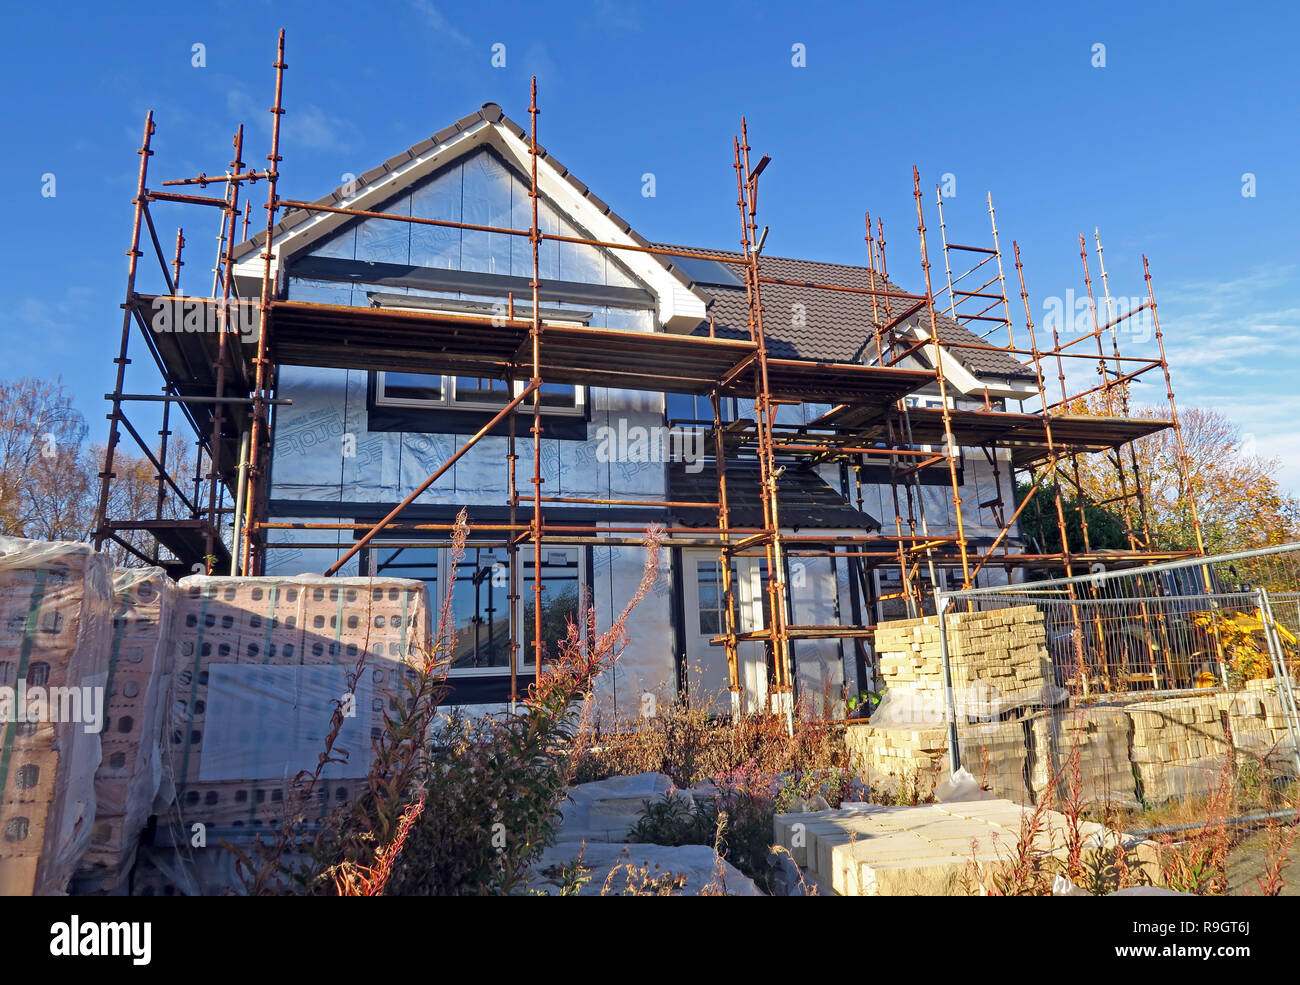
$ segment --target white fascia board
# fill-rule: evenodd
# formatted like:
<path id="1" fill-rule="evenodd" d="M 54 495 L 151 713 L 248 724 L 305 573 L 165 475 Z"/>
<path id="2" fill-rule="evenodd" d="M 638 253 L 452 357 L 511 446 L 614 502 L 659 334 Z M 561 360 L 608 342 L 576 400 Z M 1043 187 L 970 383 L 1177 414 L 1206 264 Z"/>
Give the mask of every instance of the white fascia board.
<path id="1" fill-rule="evenodd" d="M 636 250 L 615 251 L 619 261 L 650 287 L 656 298 L 659 323 L 669 332 L 690 331 L 706 318 L 706 304 L 665 268 L 654 255 Z M 578 225 L 591 233 L 592 238 L 607 242 L 639 246 L 630 236 L 579 192 L 542 158 L 538 163 L 538 186 L 541 193 Z M 530 173 L 531 161 L 526 142 L 504 127 L 496 125 L 491 139 L 494 145 L 526 174 Z"/>
<path id="2" fill-rule="evenodd" d="M 946 381 L 954 386 L 964 395 L 977 396 L 982 400 L 985 393 L 994 398 L 1020 400 L 1037 395 L 1036 383 L 1017 383 L 997 378 L 989 379 L 980 377 L 971 372 L 952 351 L 944 348 L 943 373 Z M 932 369 L 938 361 L 935 343 L 931 343 L 918 350 L 923 355 Z M 915 338 L 919 340 L 928 337 L 928 331 L 914 324 L 911 328 Z"/>

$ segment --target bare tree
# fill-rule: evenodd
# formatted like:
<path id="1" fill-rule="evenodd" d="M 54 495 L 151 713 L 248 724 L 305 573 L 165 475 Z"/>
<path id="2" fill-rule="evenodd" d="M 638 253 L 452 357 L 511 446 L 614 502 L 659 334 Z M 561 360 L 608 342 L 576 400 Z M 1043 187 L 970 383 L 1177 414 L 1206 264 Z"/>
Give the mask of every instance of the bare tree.
<path id="1" fill-rule="evenodd" d="M 104 453 L 103 446 L 86 444 L 87 427 L 61 380 L 50 381 L 27 377 L 11 381 L 0 380 L 0 534 L 40 540 L 90 540 L 100 486 L 98 480 Z M 108 517 L 119 519 L 153 518 L 159 514 L 158 485 L 155 470 L 146 457 L 130 455 L 120 446 L 115 454 Z M 104 546 L 118 564 L 127 566 L 143 564 L 139 557 L 110 540 Z M 124 531 L 120 536 L 144 555 L 152 557 L 154 546 L 146 534 Z M 164 488 L 162 517 L 185 516 L 172 490 Z M 168 451 L 170 461 L 181 462 L 186 452 L 185 441 L 173 435 Z"/>
<path id="2" fill-rule="evenodd" d="M 12 382 L 0 381 L 0 532 L 39 539 L 82 539 L 86 535 L 84 513 L 89 482 L 84 472 L 83 445 L 88 428 L 60 380 L 48 381 L 26 377 Z"/>

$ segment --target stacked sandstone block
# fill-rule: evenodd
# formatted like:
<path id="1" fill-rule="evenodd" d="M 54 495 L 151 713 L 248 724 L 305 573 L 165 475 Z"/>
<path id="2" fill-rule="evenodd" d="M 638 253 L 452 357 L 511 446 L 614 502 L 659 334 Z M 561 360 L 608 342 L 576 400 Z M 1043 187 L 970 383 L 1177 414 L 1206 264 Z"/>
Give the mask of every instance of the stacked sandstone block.
<path id="1" fill-rule="evenodd" d="M 63 892 L 89 842 L 95 809 L 94 775 L 100 759 L 100 737 L 88 709 L 54 699 L 42 707 L 28 703 L 41 691 L 26 691 L 28 702 L 19 703 L 20 689 L 69 689 L 102 707 L 111 622 L 111 562 L 86 544 L 37 542 L 0 537 L 0 685 L 7 697 L 0 712 L 0 895 L 45 895 Z"/>
<path id="2" fill-rule="evenodd" d="M 1088 804 L 1108 803 L 1132 807 L 1138 806 L 1134 773 L 1130 758 L 1133 721 L 1122 709 L 1102 707 L 1079 708 L 1051 710 L 1033 716 L 1028 722 L 1031 749 L 1030 780 L 1035 802 L 1039 802 L 1051 789 L 1057 805 L 1078 794 Z M 1077 792 L 1072 758 L 1077 755 Z"/>
<path id="3" fill-rule="evenodd" d="M 177 652 L 165 746 L 181 824 L 187 830 L 196 823 L 219 828 L 223 837 L 253 835 L 278 821 L 295 775 L 316 768 L 336 701 L 350 707 L 334 749 L 347 751 L 347 762 L 328 765 L 313 792 L 307 820 L 318 819 L 357 794 L 366 783 L 374 742 L 382 732 L 385 714 L 394 714 L 407 693 L 403 678 L 411 678 L 431 642 L 430 614 L 425 583 L 406 579 L 332 578 L 227 578 L 199 576 L 181 580 L 171 626 Z M 364 670 L 353 677 L 364 653 Z"/>
<path id="4" fill-rule="evenodd" d="M 172 651 L 167 629 L 171 613 L 173 584 L 161 568 L 120 569 L 113 576 L 114 601 L 111 642 L 109 647 L 106 715 L 102 737 L 102 760 L 95 777 L 96 813 L 89 848 L 77 872 L 79 889 L 110 892 L 122 886 L 133 864 L 139 839 L 151 811 L 161 778 L 160 739 L 170 677 Z"/>
<path id="5" fill-rule="evenodd" d="M 1133 722 L 1131 759 L 1139 780 L 1142 797 L 1155 804 L 1178 797 L 1210 795 L 1218 789 L 1230 752 L 1225 720 L 1228 696 L 1219 691 L 1200 695 L 1127 704 L 1124 710 Z"/>
<path id="6" fill-rule="evenodd" d="M 1295 777 L 1297 773 L 1295 738 L 1288 727 L 1282 699 L 1275 679 L 1249 680 L 1245 689 L 1226 695 L 1226 702 L 1234 749 L 1239 759 L 1246 757 L 1262 766 L 1266 774 L 1273 776 L 1283 775 Z"/>
<path id="7" fill-rule="evenodd" d="M 947 614 L 949 660 L 958 716 L 970 718 L 991 718 L 1015 708 L 1040 704 L 1052 675 L 1042 614 L 1034 605 L 982 611 Z M 875 630 L 875 648 L 886 691 L 942 692 L 944 682 L 937 616 L 883 623 Z"/>
<path id="8" fill-rule="evenodd" d="M 948 775 L 948 727 L 941 724 L 899 724 L 884 726 L 852 723 L 845 731 L 845 742 L 852 763 L 863 772 L 871 785 L 891 795 L 915 793 L 924 798 L 933 793 L 937 782 Z M 1028 754 L 1024 725 L 1020 720 L 974 724 L 960 723 L 958 731 L 964 766 L 983 788 L 995 796 L 1025 802 L 1029 800 L 1026 773 Z"/>
<path id="9" fill-rule="evenodd" d="M 850 759 L 874 785 L 877 781 L 895 793 L 902 786 L 929 786 L 944 770 L 947 745 L 947 728 L 941 724 L 902 724 L 890 726 L 876 726 L 855 723 L 848 726 L 845 732 L 845 742 Z"/>

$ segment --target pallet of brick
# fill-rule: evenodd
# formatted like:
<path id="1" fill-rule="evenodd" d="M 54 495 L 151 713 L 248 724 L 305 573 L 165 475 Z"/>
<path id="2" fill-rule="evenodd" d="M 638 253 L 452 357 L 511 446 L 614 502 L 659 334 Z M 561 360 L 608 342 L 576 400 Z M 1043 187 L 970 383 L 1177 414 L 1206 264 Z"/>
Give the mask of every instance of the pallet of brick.
<path id="1" fill-rule="evenodd" d="M 1229 761 L 1230 748 L 1224 722 L 1227 715 L 1226 696 L 1219 691 L 1206 694 L 1133 703 L 1123 707 L 1133 724 L 1131 759 L 1136 771 L 1142 798 L 1152 804 L 1189 796 L 1208 796 L 1219 788 Z"/>
<path id="2" fill-rule="evenodd" d="M 106 716 L 102 735 L 102 759 L 96 775 L 96 814 L 90 845 L 77 874 L 79 885 L 110 893 L 119 886 L 132 865 L 140 834 L 148 819 L 161 777 L 160 740 L 171 672 L 172 650 L 168 632 L 173 584 L 160 567 L 120 569 L 113 576 L 114 601 L 112 638 L 109 651 Z"/>
<path id="3" fill-rule="evenodd" d="M 181 825 L 204 824 L 209 838 L 252 836 L 280 818 L 298 772 L 315 770 L 337 701 L 347 709 L 334 750 L 349 753 L 345 762 L 328 764 L 305 809 L 308 820 L 322 817 L 364 789 L 374 741 L 407 693 L 402 679 L 412 677 L 431 643 L 430 613 L 425 583 L 406 579 L 332 578 L 230 578 L 198 576 L 181 580 L 171 624 L 177 655 L 165 745 Z M 364 654 L 363 673 L 353 679 Z"/>
<path id="4" fill-rule="evenodd" d="M 1002 609 L 951 613 L 947 615 L 948 649 L 956 709 L 960 718 L 979 720 L 998 717 L 1014 709 L 1044 704 L 1054 682 L 1042 613 L 1035 606 L 1020 606 Z M 874 640 L 881 676 L 887 690 L 942 689 L 945 683 L 937 616 L 883 623 L 877 628 Z"/>
<path id="5" fill-rule="evenodd" d="M 1078 792 L 1087 804 L 1111 804 L 1127 807 L 1138 807 L 1136 783 L 1130 755 L 1133 726 L 1132 719 L 1122 709 L 1115 707 L 1077 707 L 1070 709 L 1054 709 L 1034 715 L 1026 722 L 1030 743 L 1030 780 L 1035 802 L 1040 801 L 1057 780 L 1052 793 L 1058 805 L 1073 796 L 1075 769 L 1071 759 L 1077 755 Z"/>
<path id="6" fill-rule="evenodd" d="M 89 841 L 95 809 L 94 773 L 99 763 L 107 659 L 111 627 L 111 562 L 88 545 L 0 538 L 0 895 L 44 895 L 64 892 Z"/>
<path id="7" fill-rule="evenodd" d="M 1244 757 L 1259 765 L 1267 776 L 1297 777 L 1296 737 L 1291 734 L 1276 678 L 1249 680 L 1244 689 L 1230 693 L 1225 697 L 1234 750 L 1239 761 Z"/>

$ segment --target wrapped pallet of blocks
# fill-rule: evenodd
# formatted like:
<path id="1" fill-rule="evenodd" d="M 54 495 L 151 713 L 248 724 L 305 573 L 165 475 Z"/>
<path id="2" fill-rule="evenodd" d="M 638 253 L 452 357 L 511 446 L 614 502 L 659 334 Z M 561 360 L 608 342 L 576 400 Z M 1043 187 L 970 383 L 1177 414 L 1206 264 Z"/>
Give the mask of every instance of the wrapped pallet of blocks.
<path id="1" fill-rule="evenodd" d="M 111 629 L 111 563 L 87 544 L 39 542 L 0 537 L 0 895 L 44 895 L 64 892 L 90 840 L 95 807 L 94 775 L 99 763 L 107 659 Z"/>
<path id="2" fill-rule="evenodd" d="M 948 649 L 957 716 L 976 720 L 997 718 L 1011 710 L 1053 702 L 1055 689 L 1042 613 L 1033 605 L 971 612 L 947 613 Z M 938 618 L 932 616 L 883 623 L 876 629 L 874 642 L 882 680 L 887 690 L 928 694 L 931 702 L 944 685 L 942 655 Z"/>
<path id="3" fill-rule="evenodd" d="M 172 649 L 168 633 L 173 584 L 160 567 L 119 569 L 113 576 L 114 603 L 107 672 L 107 702 L 102 741 L 102 760 L 95 777 L 96 811 L 90 846 L 77 872 L 76 888 L 80 892 L 113 892 L 123 884 L 135 858 L 139 838 L 149 816 L 161 778 L 160 739 L 171 672 Z"/>
<path id="4" fill-rule="evenodd" d="M 179 583 L 172 621 L 176 660 L 165 740 L 167 761 L 175 791 L 176 823 L 185 844 L 195 825 L 202 825 L 209 842 L 246 840 L 278 821 L 295 775 L 317 768 L 337 702 L 347 708 L 334 749 L 347 751 L 346 761 L 328 764 L 308 806 L 309 819 L 319 819 L 363 789 L 372 759 L 372 744 L 384 727 L 384 712 L 394 713 L 407 693 L 403 682 L 431 645 L 430 614 L 425 583 L 406 579 L 333 578 L 305 575 L 292 578 L 188 577 Z M 366 664 L 354 687 L 352 678 L 363 652 Z"/>
<path id="5" fill-rule="evenodd" d="M 1209 796 L 1219 789 L 1228 765 L 1230 750 L 1225 724 L 1227 696 L 1218 691 L 1205 694 L 1128 704 L 1124 709 L 1133 722 L 1132 761 L 1136 771 L 1142 797 L 1151 804 L 1189 796 Z"/>
<path id="6" fill-rule="evenodd" d="M 1133 724 L 1128 714 L 1118 707 L 1081 707 L 1041 712 L 1028 720 L 1031 752 L 1030 779 L 1035 801 L 1040 802 L 1050 789 L 1057 805 L 1078 796 L 1087 804 L 1109 804 L 1135 808 L 1139 806 L 1133 767 L 1130 758 Z"/>

